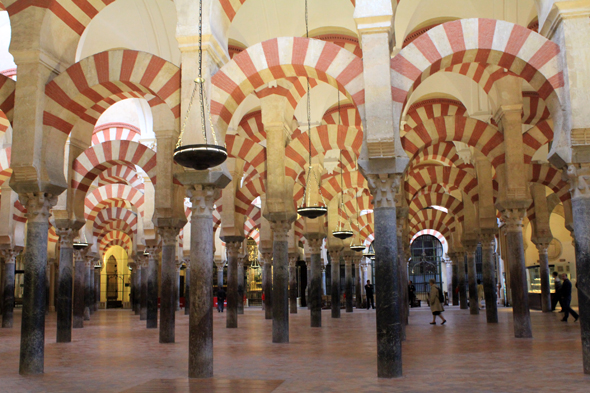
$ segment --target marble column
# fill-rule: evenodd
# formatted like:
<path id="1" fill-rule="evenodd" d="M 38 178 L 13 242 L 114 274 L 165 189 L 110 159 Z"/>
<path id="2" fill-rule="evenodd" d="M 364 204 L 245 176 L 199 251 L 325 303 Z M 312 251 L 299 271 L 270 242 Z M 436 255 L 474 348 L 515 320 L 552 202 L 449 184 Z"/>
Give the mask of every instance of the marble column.
<path id="1" fill-rule="evenodd" d="M 321 262 L 321 272 L 322 270 L 321 276 L 322 290 L 321 295 L 323 296 L 327 295 L 326 282 L 326 266 L 323 260 Z"/>
<path id="2" fill-rule="evenodd" d="M 190 260 L 186 263 L 185 268 L 185 289 L 184 293 L 185 303 L 185 315 L 189 315 L 190 313 L 190 264 Z"/>
<path id="3" fill-rule="evenodd" d="M 449 253 L 449 257 L 451 258 L 452 262 L 452 276 L 451 280 L 452 286 L 452 306 L 459 306 L 459 294 L 456 290 L 459 285 L 459 278 L 458 257 L 458 253 Z"/>
<path id="4" fill-rule="evenodd" d="M 271 221 L 270 225 L 273 232 L 273 265 L 272 306 L 272 315 L 273 319 L 272 328 L 272 343 L 289 343 L 289 320 L 288 287 L 289 278 L 288 263 L 288 233 L 292 226 L 291 221 Z"/>
<path id="5" fill-rule="evenodd" d="M 142 274 L 141 257 L 137 255 L 136 259 L 135 278 L 135 287 L 136 299 L 134 311 L 134 315 L 140 315 L 141 307 L 141 297 L 142 299 L 141 290 L 141 286 L 142 280 L 141 278 Z M 100 278 L 99 280 L 99 289 L 100 287 Z"/>
<path id="6" fill-rule="evenodd" d="M 227 270 L 227 293 L 226 328 L 238 328 L 238 267 L 238 263 L 239 251 L 242 245 L 243 237 L 233 236 L 223 237 L 226 244 L 228 269 Z"/>
<path id="7" fill-rule="evenodd" d="M 306 259 L 306 275 L 307 281 L 306 279 L 307 285 L 307 299 L 306 297 L 307 306 L 308 310 L 311 310 L 311 303 L 309 300 L 309 292 L 311 288 L 311 279 L 312 275 L 311 270 L 311 257 L 307 258 Z"/>
<path id="8" fill-rule="evenodd" d="M 263 276 L 262 289 L 264 296 L 264 302 L 265 320 L 272 320 L 272 297 L 273 277 L 272 273 L 273 261 L 273 254 L 269 252 L 262 252 L 263 270 Z"/>
<path id="9" fill-rule="evenodd" d="M 55 288 L 56 290 L 55 284 L 56 280 L 55 278 L 56 274 L 57 262 L 54 258 L 53 260 L 48 260 L 48 265 L 47 265 L 49 281 L 49 297 L 48 302 L 49 306 L 48 311 L 53 313 L 55 310 Z"/>
<path id="10" fill-rule="evenodd" d="M 310 324 L 311 327 L 321 327 L 322 315 L 322 295 L 321 291 L 322 267 L 323 263 L 321 257 L 321 249 L 323 242 L 323 235 L 311 235 L 306 236 L 309 246 L 309 251 L 311 255 L 311 285 L 308 291 L 308 301 L 310 304 L 310 315 L 311 319 Z"/>
<path id="11" fill-rule="evenodd" d="M 514 334 L 516 338 L 532 338 L 532 329 L 531 325 L 526 275 L 525 261 L 522 230 L 523 224 L 522 222 L 525 216 L 526 209 L 507 209 L 502 212 L 502 218 L 506 223 L 506 234 L 507 256 L 510 261 L 510 286 L 512 294 L 513 308 Z"/>
<path id="12" fill-rule="evenodd" d="M 189 328 L 189 378 L 213 378 L 213 262 L 214 258 L 213 251 L 213 207 L 220 194 L 220 190 L 213 186 L 194 185 L 187 190 L 187 194 L 190 198 L 192 204 L 190 261 L 191 277 Z"/>
<path id="13" fill-rule="evenodd" d="M 85 277 L 86 267 L 84 251 L 82 250 L 75 250 L 75 269 L 74 286 L 73 297 L 74 295 L 73 304 L 73 328 L 83 328 L 85 301 Z"/>
<path id="14" fill-rule="evenodd" d="M 588 185 L 588 177 L 590 172 L 588 166 L 579 167 L 574 165 L 569 165 L 567 172 L 570 184 L 570 191 L 572 198 L 572 212 L 575 243 L 576 265 L 579 314 L 582 341 L 583 369 L 585 374 L 590 374 L 590 188 Z"/>
<path id="15" fill-rule="evenodd" d="M 542 312 L 552 312 L 551 302 L 550 285 L 550 275 L 549 262 L 547 250 L 550 242 L 536 242 L 536 246 L 539 254 L 540 274 L 541 282 L 541 300 Z"/>
<path id="16" fill-rule="evenodd" d="M 458 270 L 459 299 L 460 305 L 460 309 L 468 309 L 467 294 L 467 283 L 465 273 L 465 254 L 462 252 L 458 252 L 457 262 Z"/>
<path id="17" fill-rule="evenodd" d="M 356 278 L 355 281 L 356 285 L 355 290 L 355 295 L 356 307 L 357 309 L 362 308 L 362 277 L 361 279 L 362 271 L 361 263 L 362 255 L 358 252 L 356 252 L 353 258 L 354 265 Z"/>
<path id="18" fill-rule="evenodd" d="M 289 308 L 291 314 L 297 314 L 297 269 L 296 264 L 298 259 L 298 255 L 289 253 Z"/>
<path id="19" fill-rule="evenodd" d="M 146 326 L 149 329 L 158 327 L 158 261 L 157 259 L 158 247 L 147 247 L 146 250 L 148 254 L 147 275 L 146 279 L 147 283 L 147 295 Z"/>
<path id="20" fill-rule="evenodd" d="M 24 255 L 24 280 L 23 303 L 21 323 L 21 337 L 19 371 L 20 375 L 41 374 L 44 370 L 45 313 L 46 295 L 46 279 L 47 249 L 50 209 L 57 203 L 57 197 L 47 193 L 24 193 L 19 195 L 20 202 L 27 208 L 27 222 L 25 238 L 26 249 Z"/>
<path id="21" fill-rule="evenodd" d="M 136 266 L 132 259 L 128 259 L 128 266 L 131 270 L 129 276 L 129 290 L 130 308 L 132 313 L 136 312 L 135 311 L 135 305 L 137 297 L 136 290 L 135 281 L 137 275 Z"/>
<path id="22" fill-rule="evenodd" d="M 331 314 L 332 318 L 340 318 L 340 277 L 340 250 L 331 250 L 329 251 L 331 262 Z"/>
<path id="23" fill-rule="evenodd" d="M 217 261 L 215 263 L 217 270 L 217 287 L 216 289 L 220 287 L 223 287 L 224 283 L 224 267 L 226 262 L 224 261 Z"/>
<path id="24" fill-rule="evenodd" d="M 495 271 L 494 249 L 495 243 L 495 236 L 492 234 L 482 234 L 481 238 L 482 256 L 482 265 L 483 281 L 485 301 L 486 317 L 487 323 L 498 323 L 497 300 L 497 291 Z"/>
<path id="25" fill-rule="evenodd" d="M 178 260 L 175 262 L 176 266 L 176 271 L 175 292 L 175 311 L 180 311 L 180 269 L 182 265 L 181 261 Z"/>
<path id="26" fill-rule="evenodd" d="M 84 289 L 84 320 L 90 320 L 91 311 L 90 310 L 92 306 L 93 302 L 93 293 L 94 295 L 93 280 L 92 273 L 94 269 L 93 265 L 94 257 L 90 256 L 86 256 L 85 260 L 85 264 Z"/>
<path id="27" fill-rule="evenodd" d="M 397 231 L 395 195 L 398 193 L 402 175 L 366 175 L 370 190 L 373 197 L 375 238 L 374 242 L 375 254 L 375 278 L 377 346 L 377 365 L 378 377 L 385 378 L 402 377 L 402 354 L 401 319 L 399 303 L 401 299 L 399 291 L 399 277 L 397 245 L 396 237 Z"/>
<path id="28" fill-rule="evenodd" d="M 238 259 L 238 267 L 237 271 L 238 281 L 238 315 L 244 315 L 244 286 L 245 288 L 244 279 L 244 263 L 247 257 L 248 256 L 240 255 Z"/>
<path id="29" fill-rule="evenodd" d="M 99 260 L 94 269 L 94 294 L 95 292 L 94 299 L 94 310 L 98 312 L 100 305 L 100 290 L 101 276 L 100 278 L 101 270 L 101 265 L 100 260 Z M 138 270 L 137 272 L 137 268 L 135 268 L 135 272 L 136 272 L 135 276 L 137 276 Z M 137 279 L 135 283 L 136 285 L 137 283 Z M 136 296 L 137 294 L 137 290 L 136 289 Z M 135 288 L 137 289 L 137 284 Z"/>
<path id="30" fill-rule="evenodd" d="M 469 245 L 465 244 L 465 254 L 467 263 L 468 275 L 469 303 L 470 315 L 478 315 L 480 306 L 478 296 L 477 290 L 476 275 L 476 252 L 477 244 L 471 244 Z"/>
<path id="31" fill-rule="evenodd" d="M 176 254 L 177 238 L 181 228 L 173 226 L 157 228 L 162 241 L 162 256 L 161 279 L 160 316 L 159 343 L 175 343 L 175 317 L 177 294 L 177 277 Z M 157 306 L 157 295 L 156 297 L 156 308 Z M 157 264 L 156 266 L 156 276 L 157 274 Z M 156 286 L 156 294 L 157 292 L 157 284 Z"/>
<path id="32" fill-rule="evenodd" d="M 146 254 L 144 250 L 144 254 L 141 258 L 141 291 L 140 314 L 140 320 L 147 320 L 148 296 L 148 259 Z"/>
<path id="33" fill-rule="evenodd" d="M 344 252 L 343 258 L 345 263 L 345 300 L 346 312 L 349 313 L 353 312 L 353 279 L 352 274 L 353 256 L 352 252 Z"/>
<path id="34" fill-rule="evenodd" d="M 3 278 L 4 282 L 3 288 L 2 299 L 3 304 L 2 311 L 2 328 L 13 328 L 13 313 L 15 298 L 15 270 L 16 258 L 20 251 L 21 250 L 9 249 L 2 251 L 4 259 L 4 274 Z"/>

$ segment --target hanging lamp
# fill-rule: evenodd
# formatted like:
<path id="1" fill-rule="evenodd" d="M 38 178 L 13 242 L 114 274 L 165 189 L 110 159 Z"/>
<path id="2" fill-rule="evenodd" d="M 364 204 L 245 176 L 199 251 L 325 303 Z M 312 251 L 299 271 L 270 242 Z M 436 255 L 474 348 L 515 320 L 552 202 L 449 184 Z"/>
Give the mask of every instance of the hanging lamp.
<path id="1" fill-rule="evenodd" d="M 173 157 L 176 163 L 184 167 L 191 168 L 197 170 L 206 170 L 219 165 L 226 161 L 228 154 L 226 148 L 218 144 L 215 131 L 213 126 L 205 92 L 205 80 L 202 75 L 202 0 L 199 0 L 199 52 L 198 75 L 194 82 L 194 87 L 178 140 L 174 152 Z M 201 118 L 201 128 L 205 144 L 198 144 L 182 145 L 182 140 L 189 118 L 197 91 L 199 95 Z M 209 144 L 208 141 L 205 114 L 207 114 L 211 129 L 213 144 Z"/>
<path id="2" fill-rule="evenodd" d="M 360 241 L 360 227 L 359 230 L 357 234 L 357 242 L 350 245 L 350 249 L 356 252 L 358 252 L 362 251 L 366 248 L 364 244 Z M 358 191 L 359 190 L 355 189 L 355 194 L 356 204 L 357 210 L 356 208 L 357 218 L 357 224 L 360 225 L 359 222 L 359 212 L 358 197 L 357 193 Z"/>
<path id="3" fill-rule="evenodd" d="M 312 167 L 311 120 L 310 97 L 310 88 L 309 77 L 306 77 L 307 83 L 307 127 L 309 146 L 308 144 L 309 154 L 309 164 L 308 171 L 304 188 L 303 201 L 301 206 L 297 208 L 298 214 L 306 218 L 313 219 L 326 215 L 328 210 L 322 195 L 321 196 L 320 180 Z M 318 192 L 323 204 L 318 203 L 314 205 L 311 204 L 311 196 L 307 189 L 310 185 L 310 177 L 313 176 L 317 182 L 318 188 Z M 309 38 L 308 13 L 307 0 L 305 2 L 305 13 L 306 37 Z"/>
<path id="4" fill-rule="evenodd" d="M 73 248 L 76 250 L 81 250 L 86 249 L 89 245 L 84 234 L 84 230 L 82 229 L 81 228 L 82 234 L 82 235 L 78 237 L 78 241 L 74 240 L 73 244 Z"/>
<path id="5" fill-rule="evenodd" d="M 340 180 L 341 190 L 340 201 L 338 211 L 338 222 L 336 230 L 332 232 L 332 235 L 337 238 L 342 240 L 347 239 L 353 236 L 353 233 L 351 229 L 346 230 L 341 220 L 341 212 L 345 214 L 344 203 L 344 188 L 343 177 L 344 167 L 342 161 L 342 150 L 340 150 L 340 174 L 341 182 Z M 349 224 L 350 227 L 350 221 Z"/>

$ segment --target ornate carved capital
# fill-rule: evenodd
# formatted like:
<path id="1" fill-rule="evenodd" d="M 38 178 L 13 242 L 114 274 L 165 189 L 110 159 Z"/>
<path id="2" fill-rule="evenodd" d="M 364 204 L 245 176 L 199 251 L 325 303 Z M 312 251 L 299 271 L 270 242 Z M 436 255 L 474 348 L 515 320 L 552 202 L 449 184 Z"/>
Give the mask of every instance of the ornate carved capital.
<path id="1" fill-rule="evenodd" d="M 572 199 L 579 198 L 590 198 L 590 166 L 588 165 L 573 164 L 568 166 L 567 171 L 564 177 L 570 184 L 570 192 Z"/>
<path id="2" fill-rule="evenodd" d="M 495 244 L 495 234 L 491 233 L 481 233 L 480 236 L 480 240 L 482 248 L 482 249 L 493 248 Z"/>
<path id="3" fill-rule="evenodd" d="M 373 201 L 374 208 L 394 208 L 396 205 L 396 196 L 398 193 L 402 178 L 401 174 L 384 174 L 379 175 L 366 175 L 370 191 L 373 197 Z"/>
<path id="4" fill-rule="evenodd" d="M 20 254 L 21 250 L 10 249 L 6 249 L 1 251 L 2 256 L 4 259 L 4 263 L 7 264 L 15 264 L 16 260 L 16 257 Z"/>
<path id="5" fill-rule="evenodd" d="M 351 253 L 345 252 L 347 253 L 343 253 L 343 257 L 345 264 L 345 266 L 351 266 L 353 262 L 354 257 L 355 256 Z"/>
<path id="6" fill-rule="evenodd" d="M 195 185 L 187 190 L 187 196 L 189 197 L 192 204 L 191 209 L 192 213 L 192 217 L 212 218 L 214 202 L 219 198 L 221 190 L 215 187 L 199 185 Z"/>
<path id="7" fill-rule="evenodd" d="M 550 246 L 550 242 L 538 242 L 540 241 L 534 242 L 534 243 L 538 251 L 539 255 L 547 255 L 549 244 Z"/>
<path id="8" fill-rule="evenodd" d="M 56 233 L 60 238 L 60 247 L 63 248 L 73 248 L 73 241 L 77 234 L 77 230 L 76 232 L 73 228 L 56 228 Z"/>
<path id="9" fill-rule="evenodd" d="M 47 193 L 24 193 L 19 195 L 19 200 L 27 209 L 26 215 L 28 222 L 46 223 L 51 215 L 50 209 L 57 203 L 57 197 Z"/>
<path id="10" fill-rule="evenodd" d="M 333 262 L 335 261 L 339 263 L 340 259 L 341 250 L 328 250 L 329 253 L 331 261 Z"/>
<path id="11" fill-rule="evenodd" d="M 289 267 L 296 267 L 296 264 L 298 260 L 298 254 L 294 253 L 289 253 Z"/>
<path id="12" fill-rule="evenodd" d="M 290 221 L 282 220 L 280 221 L 270 222 L 270 226 L 272 231 L 273 231 L 274 241 L 288 241 L 288 233 L 292 226 L 292 224 Z"/>
<path id="13" fill-rule="evenodd" d="M 319 238 L 315 237 L 317 238 L 308 238 L 307 240 L 310 254 L 319 254 L 321 253 L 321 249 L 323 242 L 323 238 Z"/>
<path id="14" fill-rule="evenodd" d="M 501 218 L 506 224 L 506 232 L 522 232 L 523 224 L 523 220 L 527 210 L 518 208 L 514 208 L 512 209 L 508 209 L 504 210 L 501 214 Z"/>
<path id="15" fill-rule="evenodd" d="M 156 246 L 149 246 L 145 248 L 144 253 L 147 254 L 147 259 L 150 259 L 155 258 L 156 255 L 159 250 L 160 249 Z"/>
<path id="16" fill-rule="evenodd" d="M 85 258 L 85 264 L 86 268 L 92 268 L 94 265 L 94 260 L 95 260 L 94 256 L 88 256 L 88 254 Z"/>
<path id="17" fill-rule="evenodd" d="M 273 255 L 272 252 L 262 252 L 261 255 L 263 264 L 272 266 L 272 259 Z"/>
<path id="18" fill-rule="evenodd" d="M 226 261 L 216 261 L 215 264 L 218 270 L 219 270 L 223 269 L 226 263 L 224 262 Z"/>
<path id="19" fill-rule="evenodd" d="M 226 243 L 226 248 L 228 257 L 237 258 L 238 258 L 240 249 L 242 245 L 242 241 L 230 241 Z"/>
<path id="20" fill-rule="evenodd" d="M 172 227 L 158 227 L 157 231 L 161 238 L 163 247 L 164 246 L 175 246 L 177 242 L 177 237 L 180 231 L 180 228 Z"/>

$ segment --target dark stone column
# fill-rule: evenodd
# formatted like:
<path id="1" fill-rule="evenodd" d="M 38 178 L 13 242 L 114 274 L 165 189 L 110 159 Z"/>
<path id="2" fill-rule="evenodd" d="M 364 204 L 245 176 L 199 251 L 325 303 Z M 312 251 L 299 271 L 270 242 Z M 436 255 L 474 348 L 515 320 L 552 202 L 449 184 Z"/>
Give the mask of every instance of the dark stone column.
<path id="1" fill-rule="evenodd" d="M 3 250 L 4 264 L 4 274 L 3 278 L 4 282 L 3 289 L 3 296 L 2 303 L 3 301 L 2 313 L 2 328 L 13 328 L 13 313 L 15 298 L 14 299 L 15 287 L 15 271 L 16 257 L 21 252 L 13 249 Z"/>
<path id="2" fill-rule="evenodd" d="M 147 297 L 146 328 L 158 328 L 158 266 L 157 254 L 158 250 L 157 247 L 149 247 L 145 249 L 148 253 L 147 282 Z"/>
<path id="3" fill-rule="evenodd" d="M 272 314 L 273 318 L 272 329 L 272 339 L 273 343 L 289 343 L 289 315 L 288 292 L 289 273 L 288 270 L 288 233 L 292 226 L 292 223 L 288 221 L 271 221 L 270 225 L 273 232 L 273 272 L 272 301 Z"/>
<path id="4" fill-rule="evenodd" d="M 135 311 L 135 306 L 137 297 L 136 290 L 135 280 L 137 275 L 136 269 L 136 265 L 131 258 L 128 261 L 128 266 L 131 270 L 130 269 L 129 282 L 129 292 L 130 308 L 132 313 L 136 312 Z M 95 288 L 95 297 L 96 295 L 96 286 Z"/>
<path id="5" fill-rule="evenodd" d="M 398 207 L 396 209 L 397 219 L 396 223 L 397 227 L 397 265 L 399 277 L 400 310 L 399 310 L 402 319 L 401 328 L 401 332 L 402 340 L 406 341 L 406 326 L 409 320 L 409 310 L 408 305 L 409 301 L 407 271 L 406 264 L 404 260 L 403 239 L 403 223 L 407 220 L 408 208 Z"/>
<path id="6" fill-rule="evenodd" d="M 135 307 L 134 311 L 135 315 L 140 315 L 142 294 L 141 292 L 142 274 L 141 260 L 139 255 L 136 260 L 135 288 L 136 298 Z M 99 285 L 100 287 L 100 280 Z"/>
<path id="7" fill-rule="evenodd" d="M 373 198 L 375 238 L 374 244 L 375 252 L 375 278 L 377 346 L 377 364 L 378 378 L 396 378 L 402 376 L 402 350 L 401 319 L 399 303 L 401 299 L 399 291 L 399 277 L 397 243 L 396 239 L 397 233 L 395 195 L 398 193 L 402 175 L 389 175 L 385 177 L 378 175 L 365 175 Z"/>
<path id="8" fill-rule="evenodd" d="M 147 320 L 148 295 L 148 274 L 149 276 L 148 267 L 148 259 L 145 253 L 144 254 L 141 261 L 141 293 L 140 316 L 140 320 Z"/>
<path id="9" fill-rule="evenodd" d="M 324 235 L 322 234 L 310 234 L 306 236 L 309 246 L 309 251 L 311 255 L 310 268 L 311 266 L 311 285 L 308 291 L 308 301 L 310 304 L 311 327 L 321 327 L 321 314 L 322 310 L 321 306 L 322 298 L 322 268 L 321 251 Z"/>
<path id="10" fill-rule="evenodd" d="M 101 270 L 100 266 L 101 264 L 99 260 L 99 264 L 96 265 L 94 269 L 94 310 L 97 311 L 99 310 L 100 302 L 100 278 Z M 134 277 L 135 281 L 137 281 L 135 277 L 137 276 L 137 268 L 135 268 L 135 273 Z M 136 296 L 137 294 L 137 282 L 135 282 Z"/>
<path id="11" fill-rule="evenodd" d="M 176 261 L 176 270 L 175 291 L 175 311 L 180 311 L 180 271 L 181 263 L 180 261 Z"/>
<path id="12" fill-rule="evenodd" d="M 85 274 L 86 270 L 85 257 L 83 251 L 75 250 L 75 266 L 73 310 L 73 328 L 83 328 L 85 301 Z"/>
<path id="13" fill-rule="evenodd" d="M 184 293 L 185 301 L 185 315 L 189 315 L 190 313 L 190 264 L 190 260 L 185 268 L 185 289 Z"/>
<path id="14" fill-rule="evenodd" d="M 289 254 L 289 306 L 291 314 L 297 314 L 297 269 L 296 265 L 298 258 L 298 254 Z"/>
<path id="15" fill-rule="evenodd" d="M 464 241 L 466 259 L 467 263 L 468 273 L 469 303 L 470 313 L 472 315 L 479 315 L 479 308 L 480 308 L 477 290 L 476 275 L 476 269 L 475 252 L 477 245 L 471 244 L 465 244 L 468 241 Z"/>
<path id="16" fill-rule="evenodd" d="M 85 280 L 84 304 L 84 320 L 90 320 L 91 310 L 94 302 L 93 298 L 94 292 L 94 284 L 92 274 L 94 269 L 93 265 L 94 257 L 87 256 L 85 261 L 86 265 Z"/>
<path id="17" fill-rule="evenodd" d="M 506 209 L 502 214 L 502 218 L 506 223 L 506 234 L 507 256 L 510 261 L 510 285 L 512 294 L 513 308 L 514 333 L 516 338 L 532 338 L 532 330 L 530 316 L 528 293 L 527 287 L 525 261 L 522 231 L 522 221 L 526 213 L 526 209 Z"/>
<path id="18" fill-rule="evenodd" d="M 361 263 L 362 255 L 358 252 L 354 255 L 353 259 L 356 277 L 356 286 L 355 290 L 356 304 L 356 308 L 362 308 L 362 277 L 361 279 L 362 271 Z"/>
<path id="19" fill-rule="evenodd" d="M 160 320 L 159 343 L 175 343 L 175 318 L 177 291 L 176 249 L 177 239 L 180 229 L 172 226 L 170 227 L 158 227 L 158 233 L 162 240 L 162 258 L 161 277 Z"/>
<path id="20" fill-rule="evenodd" d="M 459 275 L 458 260 L 460 253 L 453 252 L 448 254 L 450 255 L 452 262 L 452 276 L 451 280 L 452 286 L 452 305 L 455 306 L 459 305 L 459 294 L 456 290 L 459 285 Z"/>
<path id="21" fill-rule="evenodd" d="M 568 169 L 567 173 L 569 177 L 571 186 L 570 191 L 572 198 L 572 209 L 575 244 L 578 298 L 579 312 L 579 319 L 581 331 L 583 360 L 583 369 L 585 374 L 590 374 L 590 191 L 587 183 L 588 167 L 577 168 L 572 164 Z"/>
<path id="22" fill-rule="evenodd" d="M 486 314 L 487 323 L 498 323 L 497 302 L 497 291 L 495 273 L 494 248 L 495 244 L 495 239 L 494 235 L 482 235 L 481 241 L 482 251 L 482 260 L 483 280 Z"/>
<path id="23" fill-rule="evenodd" d="M 190 295 L 189 336 L 189 378 L 213 378 L 213 316 L 212 312 L 213 302 L 213 263 L 214 259 L 213 250 L 213 208 L 215 200 L 219 197 L 220 191 L 213 187 L 197 185 L 187 189 L 187 194 L 192 202 L 190 263 L 191 274 Z"/>
<path id="24" fill-rule="evenodd" d="M 329 251 L 331 262 L 331 314 L 332 318 L 340 318 L 340 250 L 331 250 Z"/>
<path id="25" fill-rule="evenodd" d="M 94 266 L 95 262 L 95 259 L 93 259 L 90 264 L 90 282 L 91 300 L 89 308 L 90 308 L 90 315 L 94 314 L 95 310 L 96 301 L 95 300 L 96 291 L 95 288 L 95 270 Z"/>
<path id="26" fill-rule="evenodd" d="M 459 251 L 457 260 L 458 262 L 459 297 L 460 303 L 460 309 L 468 309 L 467 294 L 467 285 L 465 273 L 465 264 L 466 264 L 465 260 L 466 258 L 464 253 L 460 252 Z"/>
<path id="27" fill-rule="evenodd" d="M 43 373 L 44 369 L 45 310 L 46 304 L 46 281 L 47 249 L 50 209 L 57 202 L 58 198 L 46 193 L 28 193 L 19 195 L 21 202 L 27 209 L 27 225 L 25 243 L 27 245 L 24 256 L 24 286 L 21 331 L 19 374 L 24 375 Z"/>
<path id="28" fill-rule="evenodd" d="M 536 246 L 538 250 L 539 254 L 540 269 L 541 287 L 541 300 L 542 312 L 552 312 L 551 302 L 550 287 L 550 273 L 548 256 L 547 251 L 550 241 L 546 242 L 536 242 Z"/>
<path id="29" fill-rule="evenodd" d="M 226 328 L 238 328 L 238 323 L 238 263 L 239 251 L 242 245 L 243 239 L 242 237 L 235 236 L 229 236 L 222 239 L 226 242 L 227 260 L 228 267 L 227 272 L 227 305 Z"/>
<path id="30" fill-rule="evenodd" d="M 352 270 L 353 256 L 352 252 L 344 252 L 345 270 L 345 300 L 346 312 L 349 313 L 353 312 L 353 283 Z"/>
<path id="31" fill-rule="evenodd" d="M 311 288 L 311 281 L 312 277 L 311 268 L 311 258 L 307 258 L 306 261 L 306 267 L 307 281 L 306 279 L 307 285 L 307 291 L 308 293 L 306 301 L 308 310 L 311 310 L 311 303 L 309 300 L 309 292 Z"/>
<path id="32" fill-rule="evenodd" d="M 240 255 L 238 259 L 237 273 L 238 279 L 238 314 L 243 316 L 244 312 L 244 261 L 247 256 L 247 251 L 245 249 L 246 255 Z"/>
<path id="33" fill-rule="evenodd" d="M 264 265 L 263 266 L 263 276 L 262 289 L 264 296 L 264 301 L 265 319 L 268 320 L 272 319 L 272 294 L 273 278 L 272 274 L 273 258 L 273 254 L 269 252 L 262 252 L 261 254 Z"/>

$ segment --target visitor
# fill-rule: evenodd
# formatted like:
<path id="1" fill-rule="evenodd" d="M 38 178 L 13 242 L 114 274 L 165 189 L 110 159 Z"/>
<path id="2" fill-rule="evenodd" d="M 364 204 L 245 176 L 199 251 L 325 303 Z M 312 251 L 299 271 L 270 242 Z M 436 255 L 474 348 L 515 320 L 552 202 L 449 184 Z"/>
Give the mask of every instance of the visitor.
<path id="1" fill-rule="evenodd" d="M 222 312 L 223 314 L 224 308 L 224 303 L 226 298 L 226 294 L 223 288 L 223 287 L 220 286 L 218 289 L 217 294 L 217 298 L 218 304 L 217 309 L 218 307 L 218 312 Z"/>
<path id="2" fill-rule="evenodd" d="M 410 280 L 408 285 L 408 289 L 410 304 L 411 307 L 414 307 L 416 297 L 416 293 L 415 295 L 416 290 L 415 286 L 411 280 Z"/>
<path id="3" fill-rule="evenodd" d="M 435 280 L 430 278 L 429 282 L 430 286 L 429 303 L 433 316 L 433 321 L 429 324 L 436 325 L 436 316 L 439 316 L 442 320 L 441 326 L 446 323 L 446 318 L 445 320 L 441 313 L 445 311 L 439 297 L 439 293 L 443 294 L 442 293 L 439 287 L 435 286 Z"/>
<path id="4" fill-rule="evenodd" d="M 551 295 L 551 311 L 555 311 L 558 301 L 561 305 L 561 296 L 560 292 L 562 285 L 558 272 L 554 271 L 552 274 L 554 279 L 554 291 Z M 562 312 L 564 311 L 562 306 Z"/>
<path id="5" fill-rule="evenodd" d="M 481 305 L 483 301 L 485 305 L 485 298 L 484 287 L 479 278 L 477 281 L 477 289 L 478 299 L 480 307 L 480 309 L 485 308 Z"/>
<path id="6" fill-rule="evenodd" d="M 562 283 L 561 287 L 560 292 L 561 301 L 560 302 L 565 313 L 564 318 L 560 321 L 567 322 L 570 312 L 574 318 L 574 322 L 578 321 L 579 315 L 575 311 L 571 309 L 570 305 L 571 301 L 571 297 L 572 285 L 566 274 L 564 273 L 561 278 L 562 278 Z"/>
<path id="7" fill-rule="evenodd" d="M 367 301 L 367 311 L 370 307 L 370 306 L 374 309 L 375 309 L 373 293 L 373 286 L 370 282 L 370 280 L 367 280 L 367 284 L 365 286 L 366 295 Z"/>

